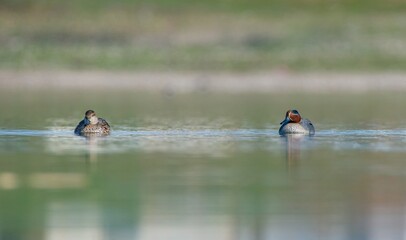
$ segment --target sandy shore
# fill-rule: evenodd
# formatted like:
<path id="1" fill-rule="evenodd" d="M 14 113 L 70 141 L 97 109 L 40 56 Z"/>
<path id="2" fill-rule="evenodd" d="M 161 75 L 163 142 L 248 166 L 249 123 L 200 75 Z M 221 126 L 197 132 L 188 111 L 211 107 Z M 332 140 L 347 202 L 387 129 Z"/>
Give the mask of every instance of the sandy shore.
<path id="1" fill-rule="evenodd" d="M 119 72 L 97 71 L 12 71 L 1 70 L 0 75 L 0 85 L 1 89 L 88 89 L 132 90 L 137 91 L 164 91 L 185 92 L 208 91 L 235 92 L 282 92 L 293 91 L 316 92 L 330 92 L 341 91 L 345 92 L 386 91 L 406 91 L 406 73 L 299 73 L 277 72 L 239 73 L 214 73 L 192 72 Z"/>

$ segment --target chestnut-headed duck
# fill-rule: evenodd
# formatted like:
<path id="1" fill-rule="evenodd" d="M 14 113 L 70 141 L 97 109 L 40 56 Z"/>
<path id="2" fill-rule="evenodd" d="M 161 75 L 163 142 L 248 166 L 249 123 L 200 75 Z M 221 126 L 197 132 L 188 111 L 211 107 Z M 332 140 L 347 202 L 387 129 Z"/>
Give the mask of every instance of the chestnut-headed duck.
<path id="1" fill-rule="evenodd" d="M 310 120 L 302 118 L 298 111 L 296 110 L 288 110 L 286 113 L 285 118 L 280 124 L 282 125 L 281 126 L 279 130 L 279 135 L 293 134 L 315 135 L 315 129 L 313 125 Z"/>

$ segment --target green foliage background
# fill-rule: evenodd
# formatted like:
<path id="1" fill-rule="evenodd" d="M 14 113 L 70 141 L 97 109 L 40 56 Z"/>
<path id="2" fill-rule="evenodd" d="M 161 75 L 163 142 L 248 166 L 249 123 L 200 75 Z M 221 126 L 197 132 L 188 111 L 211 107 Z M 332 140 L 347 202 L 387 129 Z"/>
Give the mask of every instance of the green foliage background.
<path id="1" fill-rule="evenodd" d="M 300 71 L 401 71 L 406 68 L 406 2 L 400 0 L 378 1 L 354 0 L 340 1 L 304 0 L 300 1 L 288 0 L 242 0 L 198 1 L 176 0 L 131 1 L 95 0 L 82 1 L 16 0 L 0 0 L 0 68 L 7 69 L 88 69 L 165 71 L 170 70 L 241 71 L 273 70 L 278 69 Z"/>

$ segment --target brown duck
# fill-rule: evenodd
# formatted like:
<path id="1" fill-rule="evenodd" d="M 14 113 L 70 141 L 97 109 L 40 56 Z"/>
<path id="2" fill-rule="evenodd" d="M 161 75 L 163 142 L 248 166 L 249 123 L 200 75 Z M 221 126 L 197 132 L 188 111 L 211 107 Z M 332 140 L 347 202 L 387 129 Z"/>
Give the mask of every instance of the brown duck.
<path id="1" fill-rule="evenodd" d="M 84 119 L 80 122 L 79 123 L 75 129 L 74 133 L 80 135 L 88 133 L 107 134 L 111 133 L 110 132 L 110 127 L 106 120 L 102 118 L 98 118 L 93 110 L 90 110 L 86 111 Z"/>

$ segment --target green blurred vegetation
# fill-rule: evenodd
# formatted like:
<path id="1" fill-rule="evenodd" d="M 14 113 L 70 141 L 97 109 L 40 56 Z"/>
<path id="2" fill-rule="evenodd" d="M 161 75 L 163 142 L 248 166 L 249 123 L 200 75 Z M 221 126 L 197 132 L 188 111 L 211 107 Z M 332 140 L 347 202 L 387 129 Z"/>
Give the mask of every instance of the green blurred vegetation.
<path id="1" fill-rule="evenodd" d="M 406 2 L 400 0 L 378 1 L 355 0 L 337 1 L 307 0 L 300 1 L 290 0 L 252 0 L 189 1 L 185 0 L 122 1 L 104 0 L 96 1 L 0 0 L 0 69 L 99 69 L 122 70 L 224 70 L 239 71 L 280 69 L 297 70 L 356 70 L 363 71 L 402 70 L 406 68 L 406 10 Z"/>
<path id="2" fill-rule="evenodd" d="M 299 9 L 314 10 L 324 10 L 334 8 L 356 11 L 366 11 L 401 10 L 406 7 L 406 3 L 402 0 L 388 0 L 384 1 L 380 0 L 292 0 L 211 0 L 201 1 L 179 0 L 85 0 L 87 1 L 79 0 L 64 1 L 60 0 L 0 0 L 0 8 L 14 10 L 24 10 L 36 8 L 75 10 L 82 9 L 88 12 L 113 8 L 119 8 L 123 9 L 145 7 L 149 7 L 166 10 L 175 10 L 180 8 L 185 9 L 200 9 L 204 10 L 213 9 L 223 11 L 245 11 L 249 10 L 262 11 L 274 11 Z"/>

